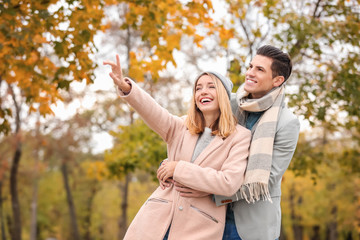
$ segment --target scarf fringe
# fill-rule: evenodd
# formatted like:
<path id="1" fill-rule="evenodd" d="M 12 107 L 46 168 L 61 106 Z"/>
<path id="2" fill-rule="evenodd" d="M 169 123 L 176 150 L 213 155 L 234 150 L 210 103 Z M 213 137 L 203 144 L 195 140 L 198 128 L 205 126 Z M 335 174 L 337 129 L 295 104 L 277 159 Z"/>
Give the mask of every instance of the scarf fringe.
<path id="1" fill-rule="evenodd" d="M 269 184 L 267 184 L 256 182 L 252 183 L 249 183 L 241 186 L 240 193 L 241 198 L 245 199 L 248 203 L 255 203 L 255 202 L 260 200 L 261 199 L 264 201 L 268 201 L 272 203 L 272 200 L 269 192 L 268 185 Z"/>

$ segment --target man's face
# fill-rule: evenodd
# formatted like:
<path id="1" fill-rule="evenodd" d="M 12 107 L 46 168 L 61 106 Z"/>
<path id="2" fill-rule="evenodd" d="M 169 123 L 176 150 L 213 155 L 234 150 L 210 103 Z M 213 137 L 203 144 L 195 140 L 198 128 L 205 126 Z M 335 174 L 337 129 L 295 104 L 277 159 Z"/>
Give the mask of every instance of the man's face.
<path id="1" fill-rule="evenodd" d="M 260 55 L 256 55 L 252 60 L 246 73 L 245 85 L 244 87 L 246 91 L 250 93 L 250 98 L 260 98 L 268 93 L 271 89 L 280 85 L 283 81 L 283 80 L 279 84 L 279 77 L 272 78 L 272 73 L 271 66 L 273 59 Z"/>

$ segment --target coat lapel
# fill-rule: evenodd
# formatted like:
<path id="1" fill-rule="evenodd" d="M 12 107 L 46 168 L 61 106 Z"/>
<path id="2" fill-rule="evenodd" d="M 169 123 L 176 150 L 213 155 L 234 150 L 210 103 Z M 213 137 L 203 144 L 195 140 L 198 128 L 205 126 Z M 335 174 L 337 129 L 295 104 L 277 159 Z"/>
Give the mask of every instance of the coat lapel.
<path id="1" fill-rule="evenodd" d="M 190 162 L 192 158 L 192 157 L 199 135 L 194 135 L 189 133 L 189 131 L 186 131 L 184 138 L 184 140 L 182 144 L 182 148 L 183 150 L 181 155 L 184 157 L 180 159 L 182 159 Z M 186 146 L 191 146 L 190 148 Z"/>
<path id="2" fill-rule="evenodd" d="M 210 154 L 221 146 L 224 142 L 224 141 L 221 137 L 217 136 L 210 142 L 210 143 L 200 154 L 195 160 L 194 163 L 198 165 L 200 165 L 207 157 Z"/>

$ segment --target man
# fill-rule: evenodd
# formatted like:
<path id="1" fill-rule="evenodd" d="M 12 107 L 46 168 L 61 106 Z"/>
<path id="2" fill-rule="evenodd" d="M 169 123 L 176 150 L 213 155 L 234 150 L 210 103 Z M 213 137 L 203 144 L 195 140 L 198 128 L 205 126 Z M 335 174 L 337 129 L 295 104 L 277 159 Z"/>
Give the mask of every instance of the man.
<path id="1" fill-rule="evenodd" d="M 245 83 L 239 89 L 236 94 L 232 94 L 232 104 L 233 110 L 240 124 L 250 129 L 253 135 L 251 144 L 248 164 L 243 185 L 237 194 L 229 198 L 220 196 L 214 196 L 217 204 L 228 204 L 226 223 L 223 240 L 274 240 L 279 238 L 281 223 L 281 209 L 280 205 L 282 177 L 289 165 L 295 150 L 299 134 L 300 125 L 298 120 L 290 110 L 284 104 L 284 84 L 291 74 L 292 64 L 289 55 L 272 46 L 266 45 L 257 50 L 257 54 L 252 60 L 246 73 Z M 186 197 L 198 197 L 206 194 L 175 183 L 180 195 Z"/>

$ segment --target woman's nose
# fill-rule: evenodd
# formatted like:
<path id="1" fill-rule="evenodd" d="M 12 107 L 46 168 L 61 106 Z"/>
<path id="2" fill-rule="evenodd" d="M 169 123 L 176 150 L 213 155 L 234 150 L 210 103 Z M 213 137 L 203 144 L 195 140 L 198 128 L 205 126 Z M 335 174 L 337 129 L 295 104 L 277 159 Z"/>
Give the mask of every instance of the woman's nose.
<path id="1" fill-rule="evenodd" d="M 201 95 L 204 95 L 208 93 L 208 88 L 203 88 L 201 91 Z"/>

